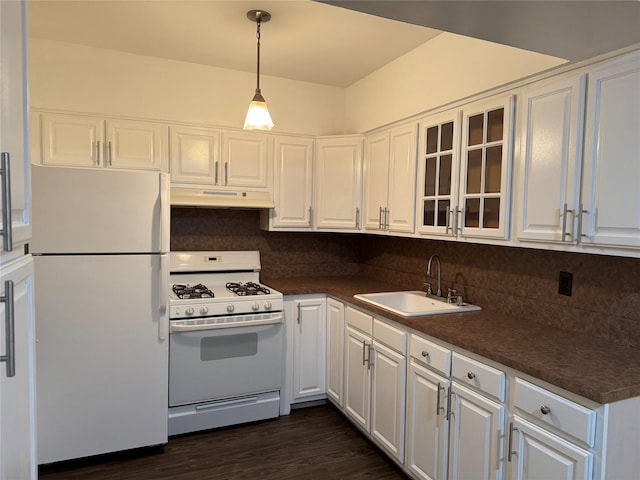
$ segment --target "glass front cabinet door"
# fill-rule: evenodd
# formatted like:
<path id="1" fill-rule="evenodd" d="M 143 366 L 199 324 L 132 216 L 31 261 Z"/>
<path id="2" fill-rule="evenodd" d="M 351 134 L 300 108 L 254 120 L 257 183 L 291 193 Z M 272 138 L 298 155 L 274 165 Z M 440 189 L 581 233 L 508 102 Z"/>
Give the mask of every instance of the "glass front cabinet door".
<path id="1" fill-rule="evenodd" d="M 425 118 L 420 124 L 420 154 L 417 215 L 416 221 L 420 233 L 454 237 L 509 238 L 509 214 L 514 96 L 503 96 L 464 106 L 462 110 L 455 110 Z"/>

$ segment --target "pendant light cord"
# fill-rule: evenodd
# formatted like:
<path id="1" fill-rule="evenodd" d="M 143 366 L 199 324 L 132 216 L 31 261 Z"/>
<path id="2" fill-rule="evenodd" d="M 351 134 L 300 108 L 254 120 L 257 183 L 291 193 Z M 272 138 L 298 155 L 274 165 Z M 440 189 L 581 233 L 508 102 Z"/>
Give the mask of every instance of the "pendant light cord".
<path id="1" fill-rule="evenodd" d="M 256 93 L 260 93 L 260 40 L 260 36 L 261 22 L 259 18 L 256 20 L 257 26 L 257 31 L 256 35 L 257 41 L 257 70 L 256 68 L 257 74 L 257 84 Z"/>

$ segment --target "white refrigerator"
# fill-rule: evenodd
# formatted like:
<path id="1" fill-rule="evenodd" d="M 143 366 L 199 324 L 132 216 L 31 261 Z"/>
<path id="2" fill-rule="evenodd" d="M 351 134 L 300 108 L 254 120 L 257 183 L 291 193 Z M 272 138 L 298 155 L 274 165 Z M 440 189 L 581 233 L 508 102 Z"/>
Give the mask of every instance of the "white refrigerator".
<path id="1" fill-rule="evenodd" d="M 34 257 L 35 279 L 37 436 L 38 463 L 42 464 L 146 446 L 167 443 L 168 353 L 168 265 L 170 208 L 168 175 L 159 172 L 32 166 L 33 234 L 31 252 Z"/>

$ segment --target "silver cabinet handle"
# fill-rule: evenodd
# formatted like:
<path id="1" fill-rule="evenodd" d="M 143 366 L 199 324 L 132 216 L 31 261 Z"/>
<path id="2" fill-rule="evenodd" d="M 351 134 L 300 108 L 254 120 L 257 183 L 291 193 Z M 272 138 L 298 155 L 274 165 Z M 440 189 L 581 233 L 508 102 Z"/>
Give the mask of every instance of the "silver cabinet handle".
<path id="1" fill-rule="evenodd" d="M 471 372 L 468 372 L 467 375 L 468 379 L 472 380 L 477 377 L 476 376 L 475 373 Z"/>
<path id="2" fill-rule="evenodd" d="M 589 213 L 589 211 L 583 209 L 583 204 L 580 204 L 579 207 L 577 215 L 578 215 L 578 220 L 577 233 L 576 237 L 577 243 L 581 242 L 582 237 L 588 237 L 588 235 L 587 235 L 582 232 L 583 224 L 583 215 Z"/>
<path id="3" fill-rule="evenodd" d="M 225 162 L 224 166 L 225 174 L 225 185 L 228 185 L 228 162 Z"/>
<path id="4" fill-rule="evenodd" d="M 108 143 L 108 158 L 109 166 L 112 166 L 112 143 L 110 140 Z"/>
<path id="5" fill-rule="evenodd" d="M 383 212 L 383 207 L 379 207 L 379 228 L 382 229 L 383 229 L 383 218 L 382 220 Z"/>
<path id="6" fill-rule="evenodd" d="M 95 149 L 96 161 L 96 165 L 99 166 L 100 164 L 100 142 L 99 140 L 95 142 Z"/>
<path id="7" fill-rule="evenodd" d="M 454 219 L 452 233 L 455 238 L 458 234 L 458 231 L 462 229 L 460 225 L 459 227 L 459 222 L 461 222 L 462 214 L 462 210 L 456 208 L 454 211 Z"/>
<path id="8" fill-rule="evenodd" d="M 310 206 L 308 210 L 309 214 L 309 225 L 310 227 L 313 226 L 313 208 Z"/>
<path id="9" fill-rule="evenodd" d="M 453 209 L 452 209 L 447 212 L 445 224 L 445 234 L 448 234 L 451 229 L 453 233 L 453 229 L 450 225 L 450 217 L 454 216 L 453 215 Z"/>
<path id="10" fill-rule="evenodd" d="M 365 353 L 366 348 L 366 344 L 365 340 L 362 340 L 362 365 L 364 366 L 366 362 Z"/>
<path id="11" fill-rule="evenodd" d="M 540 408 L 540 412 L 544 415 L 546 415 L 550 413 L 551 409 L 546 405 L 542 405 Z"/>
<path id="12" fill-rule="evenodd" d="M 301 303 L 298 302 L 297 305 L 297 322 L 300 326 L 301 324 Z"/>
<path id="13" fill-rule="evenodd" d="M 517 455 L 517 451 L 513 451 L 513 432 L 518 428 L 514 427 L 513 422 L 510 422 L 509 425 L 508 449 L 508 462 L 512 462 L 512 457 L 513 455 Z"/>
<path id="14" fill-rule="evenodd" d="M 214 182 L 215 185 L 218 185 L 219 177 L 219 171 L 218 166 L 219 168 L 219 162 L 215 160 L 214 169 L 215 170 L 214 175 L 215 175 Z"/>
<path id="15" fill-rule="evenodd" d="M 441 390 L 445 390 L 444 389 L 439 381 L 437 384 L 436 414 L 438 417 L 442 409 L 443 413 L 445 411 L 444 407 L 441 407 L 440 392 Z"/>
<path id="16" fill-rule="evenodd" d="M 389 209 L 387 208 L 384 209 L 385 214 L 384 219 L 384 229 L 387 230 L 389 229 Z"/>
<path id="17" fill-rule="evenodd" d="M 12 218 L 11 195 L 10 157 L 8 152 L 1 152 L 0 175 L 2 175 L 3 200 L 2 209 L 2 229 L 0 229 L 0 234 L 3 235 L 3 251 L 13 251 L 12 230 Z"/>
<path id="18" fill-rule="evenodd" d="M 568 209 L 567 207 L 567 203 L 564 203 L 562 216 L 563 216 L 562 230 L 562 234 L 561 241 L 565 242 L 565 238 L 568 236 L 571 237 L 572 235 L 571 233 L 567 233 L 567 217 L 568 213 L 574 213 L 574 209 Z"/>
<path id="19" fill-rule="evenodd" d="M 421 354 L 425 359 L 429 360 L 430 355 L 429 355 L 428 351 L 424 350 L 421 353 Z"/>
<path id="20" fill-rule="evenodd" d="M 360 229 L 360 208 L 356 208 L 356 223 L 355 227 L 356 229 Z"/>
<path id="21" fill-rule="evenodd" d="M 15 376 L 15 344 L 14 329 L 15 325 L 14 302 L 14 282 L 8 279 L 4 284 L 5 295 L 0 297 L 0 302 L 5 304 L 5 340 L 6 354 L 0 357 L 0 362 L 6 362 L 6 376 L 9 378 Z"/>
<path id="22" fill-rule="evenodd" d="M 447 395 L 447 406 L 446 415 L 445 417 L 447 421 L 450 421 L 450 417 L 453 415 L 452 406 L 452 398 L 453 394 L 451 386 L 450 385 Z"/>
<path id="23" fill-rule="evenodd" d="M 367 367 L 369 371 L 373 365 L 374 367 L 374 363 L 372 361 L 372 356 L 375 351 L 372 346 L 372 344 L 368 344 L 368 367 Z"/>

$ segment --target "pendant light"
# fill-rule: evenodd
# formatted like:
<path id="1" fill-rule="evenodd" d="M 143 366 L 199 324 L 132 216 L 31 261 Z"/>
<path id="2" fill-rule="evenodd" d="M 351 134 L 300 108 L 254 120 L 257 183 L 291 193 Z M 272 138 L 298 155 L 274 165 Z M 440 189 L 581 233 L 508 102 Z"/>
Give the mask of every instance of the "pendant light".
<path id="1" fill-rule="evenodd" d="M 274 126 L 264 98 L 261 93 L 260 86 L 260 31 L 262 23 L 267 22 L 271 19 L 271 15 L 267 12 L 259 10 L 252 10 L 247 13 L 247 18 L 252 21 L 256 22 L 257 26 L 257 85 L 254 96 L 249 107 L 243 128 L 246 130 L 271 130 Z"/>

